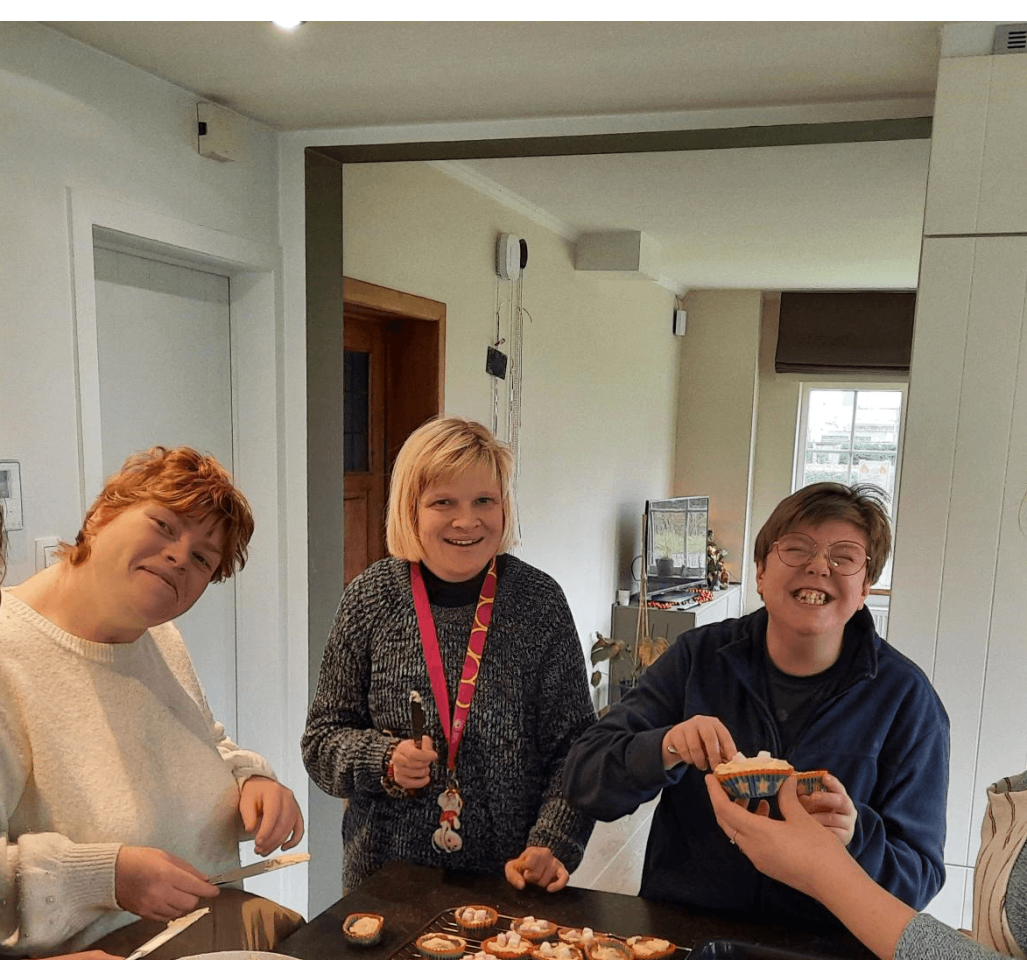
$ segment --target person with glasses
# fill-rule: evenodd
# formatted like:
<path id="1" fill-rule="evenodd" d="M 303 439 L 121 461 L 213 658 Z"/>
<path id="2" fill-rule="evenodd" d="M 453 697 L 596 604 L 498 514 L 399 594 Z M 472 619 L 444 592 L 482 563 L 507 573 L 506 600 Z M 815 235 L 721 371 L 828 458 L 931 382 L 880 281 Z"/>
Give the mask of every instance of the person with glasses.
<path id="1" fill-rule="evenodd" d="M 764 750 L 791 763 L 797 771 L 826 770 L 824 789 L 796 800 L 836 837 L 869 876 L 909 907 L 920 910 L 942 886 L 950 723 L 940 700 L 922 671 L 877 634 L 864 602 L 886 563 L 891 544 L 890 524 L 881 491 L 875 486 L 816 483 L 782 500 L 760 531 L 755 543 L 756 583 L 764 605 L 752 614 L 686 631 L 641 677 L 638 684 L 572 747 L 565 766 L 564 790 L 571 803 L 600 820 L 615 820 L 660 794 L 646 849 L 640 894 L 647 898 L 740 913 L 760 919 L 826 928 L 839 923 L 814 899 L 760 873 L 718 825 L 703 776 L 738 752 L 751 757 Z"/>

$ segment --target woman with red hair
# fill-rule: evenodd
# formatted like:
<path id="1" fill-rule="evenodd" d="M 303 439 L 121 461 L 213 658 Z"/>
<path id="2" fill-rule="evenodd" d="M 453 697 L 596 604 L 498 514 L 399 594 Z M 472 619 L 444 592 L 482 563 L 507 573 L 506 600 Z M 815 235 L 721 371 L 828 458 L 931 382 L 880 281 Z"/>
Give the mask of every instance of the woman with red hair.
<path id="1" fill-rule="evenodd" d="M 172 621 L 193 606 L 210 582 L 226 579 L 243 566 L 254 523 L 248 504 L 218 462 L 191 449 L 156 447 L 130 457 L 120 472 L 109 479 L 87 514 L 74 545 L 62 544 L 59 562 L 5 592 L 0 613 L 0 864 L 5 888 L 0 899 L 0 954 L 36 955 L 95 946 L 126 954 L 164 924 L 195 909 L 201 899 L 220 896 L 207 877 L 239 865 L 239 839 L 253 832 L 258 855 L 295 846 L 304 834 L 302 816 L 291 791 L 279 783 L 264 758 L 234 744 L 212 716 L 182 639 Z M 302 918 L 273 904 L 278 930 L 294 929 Z M 252 912 L 234 893 L 221 897 L 221 910 Z M 273 942 L 244 939 L 234 947 L 266 950 Z"/>

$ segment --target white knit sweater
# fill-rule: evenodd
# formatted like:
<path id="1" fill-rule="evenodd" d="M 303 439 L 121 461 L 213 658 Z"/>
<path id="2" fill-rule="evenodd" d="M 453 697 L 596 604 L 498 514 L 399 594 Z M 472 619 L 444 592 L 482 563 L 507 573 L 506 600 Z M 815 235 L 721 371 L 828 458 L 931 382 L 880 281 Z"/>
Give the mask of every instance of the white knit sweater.
<path id="1" fill-rule="evenodd" d="M 26 955 L 78 949 L 137 918 L 119 909 L 114 897 L 116 856 L 122 844 L 155 847 L 171 852 L 208 873 L 238 865 L 242 823 L 238 812 L 239 786 L 250 775 L 274 776 L 264 759 L 235 745 L 212 717 L 182 638 L 171 622 L 155 627 L 130 644 L 95 643 L 68 634 L 5 590 L 0 610 L 0 954 Z"/>

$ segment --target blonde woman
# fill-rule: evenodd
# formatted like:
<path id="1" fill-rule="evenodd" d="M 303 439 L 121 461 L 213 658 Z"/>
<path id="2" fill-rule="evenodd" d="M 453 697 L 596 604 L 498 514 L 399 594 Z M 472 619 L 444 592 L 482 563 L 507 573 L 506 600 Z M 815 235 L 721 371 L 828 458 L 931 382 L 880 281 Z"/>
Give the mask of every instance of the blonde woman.
<path id="1" fill-rule="evenodd" d="M 345 887 L 350 889 L 390 859 L 504 876 L 518 889 L 530 882 L 553 892 L 563 887 L 580 860 L 594 821 L 567 805 L 560 788 L 563 763 L 570 745 L 594 719 L 581 645 L 564 594 L 553 579 L 508 553 L 516 532 L 510 450 L 480 424 L 453 416 L 427 422 L 410 436 L 397 457 L 391 481 L 387 534 L 390 557 L 371 566 L 346 588 L 327 646 L 301 747 L 311 778 L 329 794 L 350 799 L 343 820 Z M 418 709 L 425 717 L 423 730 L 416 730 Z"/>

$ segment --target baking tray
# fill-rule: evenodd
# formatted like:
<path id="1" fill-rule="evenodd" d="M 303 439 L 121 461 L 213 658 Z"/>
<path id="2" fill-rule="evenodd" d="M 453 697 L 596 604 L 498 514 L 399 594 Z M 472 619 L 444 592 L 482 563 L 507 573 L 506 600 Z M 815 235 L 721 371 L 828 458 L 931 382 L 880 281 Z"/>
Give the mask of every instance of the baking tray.
<path id="1" fill-rule="evenodd" d="M 738 940 L 716 939 L 705 942 L 693 949 L 679 945 L 667 960 L 765 960 L 834 960 L 825 954 L 810 953 L 762 945 Z M 481 949 L 482 942 L 500 931 L 509 930 L 515 916 L 500 914 L 494 925 L 483 930 L 467 931 L 456 923 L 454 916 L 459 904 L 443 911 L 431 920 L 405 944 L 389 956 L 388 960 L 426 960 L 416 947 L 416 939 L 427 933 L 445 933 L 462 937 L 467 943 L 467 953 L 474 953 Z M 623 940 L 634 934 L 603 931 L 610 936 Z M 546 917 L 561 926 L 566 925 L 550 917 Z"/>
<path id="2" fill-rule="evenodd" d="M 456 923 L 454 918 L 456 909 L 466 904 L 457 904 L 434 917 L 405 944 L 390 955 L 388 960 L 427 960 L 416 947 L 416 939 L 427 933 L 445 933 L 462 937 L 467 943 L 467 953 L 474 953 L 481 949 L 482 942 L 499 932 L 509 930 L 512 921 L 517 918 L 511 915 L 500 914 L 495 924 L 483 930 L 467 931 Z M 675 953 L 671 954 L 667 960 L 682 960 L 693 952 L 687 947 L 677 947 Z M 725 954 L 710 954 L 703 960 L 720 960 Z M 610 936 L 622 939 L 634 935 L 630 933 L 623 936 L 619 933 L 609 932 Z M 577 926 L 573 924 L 564 924 L 552 917 L 545 917 L 560 926 Z M 767 960 L 780 960 L 768 957 Z M 548 939 L 555 941 L 555 936 Z M 736 957 L 741 958 L 740 953 Z"/>

